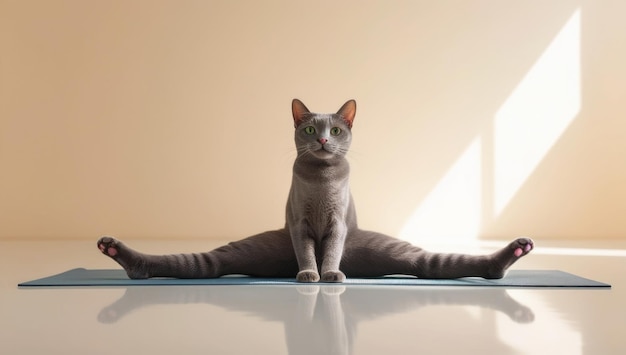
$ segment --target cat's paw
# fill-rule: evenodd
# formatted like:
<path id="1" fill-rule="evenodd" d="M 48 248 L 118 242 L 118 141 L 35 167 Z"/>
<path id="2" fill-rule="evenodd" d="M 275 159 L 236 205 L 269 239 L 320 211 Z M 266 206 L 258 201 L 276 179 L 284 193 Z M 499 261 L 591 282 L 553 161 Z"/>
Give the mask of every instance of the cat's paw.
<path id="1" fill-rule="evenodd" d="M 297 273 L 296 279 L 298 282 L 309 283 L 317 282 L 321 279 L 317 271 L 313 270 L 303 270 Z"/>
<path id="2" fill-rule="evenodd" d="M 522 257 L 531 252 L 534 247 L 534 243 L 532 239 L 523 237 L 513 241 L 506 247 L 493 254 L 492 258 L 493 262 L 486 275 L 485 278 L 492 279 L 499 279 L 504 277 L 508 268 Z"/>
<path id="3" fill-rule="evenodd" d="M 321 281 L 324 282 L 337 283 L 341 283 L 345 281 L 346 277 L 344 273 L 338 270 L 336 271 L 327 271 L 322 274 Z"/>
<path id="4" fill-rule="evenodd" d="M 534 243 L 532 239 L 528 238 L 519 238 L 515 240 L 508 246 L 513 250 L 513 255 L 518 258 L 519 258 L 528 254 L 534 247 Z"/>
<path id="5" fill-rule="evenodd" d="M 116 261 L 119 265 L 123 267 L 130 279 L 143 279 L 151 277 L 148 269 L 142 257 L 142 254 L 135 251 L 124 245 L 123 243 L 112 237 L 104 236 L 98 240 L 97 245 L 98 249 L 105 255 Z"/>
<path id="6" fill-rule="evenodd" d="M 104 254 L 110 257 L 115 258 L 119 253 L 119 249 L 121 243 L 112 237 L 104 236 L 98 240 L 97 245 L 99 250 Z"/>

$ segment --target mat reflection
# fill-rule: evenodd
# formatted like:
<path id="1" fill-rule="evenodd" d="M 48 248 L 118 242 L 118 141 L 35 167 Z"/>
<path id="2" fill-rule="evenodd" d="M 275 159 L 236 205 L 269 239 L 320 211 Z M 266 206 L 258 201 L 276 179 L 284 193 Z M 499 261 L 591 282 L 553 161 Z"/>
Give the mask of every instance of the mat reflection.
<path id="1" fill-rule="evenodd" d="M 284 324 L 286 344 L 290 354 L 352 354 L 359 323 L 390 315 L 403 313 L 426 307 L 439 306 L 472 306 L 505 314 L 516 323 L 530 323 L 535 319 L 532 311 L 509 296 L 505 289 L 494 288 L 382 287 L 304 285 L 295 287 L 271 286 L 229 286 L 209 287 L 197 286 L 175 287 L 128 287 L 121 298 L 101 310 L 97 320 L 103 323 L 113 323 L 132 314 L 135 310 L 156 305 L 195 304 L 210 304 L 232 311 L 240 312 L 269 321 L 278 321 Z M 447 308 L 445 317 L 449 317 L 450 324 L 463 318 L 463 308 Z M 488 326 L 489 319 L 474 318 L 470 327 Z M 427 321 L 416 317 L 414 324 L 416 330 L 428 326 Z M 502 343 L 501 353 L 515 352 Z M 415 332 L 416 341 L 430 341 L 421 337 L 419 332 Z M 454 342 L 463 341 L 463 334 Z M 451 340 L 458 336 L 450 334 Z"/>

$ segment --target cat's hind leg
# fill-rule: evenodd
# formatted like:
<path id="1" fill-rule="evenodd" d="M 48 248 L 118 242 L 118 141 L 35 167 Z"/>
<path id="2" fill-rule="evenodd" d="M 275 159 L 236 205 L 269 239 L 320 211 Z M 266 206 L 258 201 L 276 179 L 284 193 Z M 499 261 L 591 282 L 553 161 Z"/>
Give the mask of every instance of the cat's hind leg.
<path id="1" fill-rule="evenodd" d="M 211 252 L 203 253 L 176 254 L 166 255 L 153 255 L 140 252 L 129 247 L 122 242 L 110 236 L 106 236 L 99 239 L 97 243 L 99 251 L 111 258 L 124 268 L 129 278 L 134 279 L 145 279 L 153 277 L 194 278 L 210 278 L 220 276 L 219 271 L 219 261 Z"/>
<path id="2" fill-rule="evenodd" d="M 234 242 L 228 244 L 208 252 L 164 255 L 150 255 L 132 249 L 113 237 L 101 237 L 97 244 L 100 251 L 114 260 L 123 267 L 130 278 L 137 279 L 156 277 L 191 278 L 213 278 L 228 274 L 244 274 L 254 276 L 277 277 L 294 277 L 298 270 L 297 263 L 289 234 L 284 229 L 266 232 Z"/>
<path id="3" fill-rule="evenodd" d="M 299 270 L 297 260 L 292 242 L 291 235 L 284 229 L 279 230 L 270 231 L 233 242 L 216 249 L 211 252 L 219 262 L 221 274 L 242 274 L 260 277 L 295 277 Z"/>
<path id="4" fill-rule="evenodd" d="M 533 249 L 535 243 L 529 238 L 519 238 L 510 243 L 505 247 L 490 255 L 477 255 L 429 252 L 404 241 L 378 233 L 359 230 L 354 232 L 348 238 L 341 267 L 348 277 L 371 277 L 395 274 L 413 275 L 422 278 L 436 279 L 470 277 L 474 276 L 492 279 L 503 277 L 510 266 Z"/>

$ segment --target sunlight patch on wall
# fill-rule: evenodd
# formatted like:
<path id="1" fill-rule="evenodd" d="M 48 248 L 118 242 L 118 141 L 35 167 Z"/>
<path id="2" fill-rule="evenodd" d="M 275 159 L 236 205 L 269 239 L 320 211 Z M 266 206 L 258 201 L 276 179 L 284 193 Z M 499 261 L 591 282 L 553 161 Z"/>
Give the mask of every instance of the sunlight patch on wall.
<path id="1" fill-rule="evenodd" d="M 481 198 L 489 195 L 488 207 L 493 201 L 493 217 L 498 217 L 548 152 L 579 113 L 581 104 L 580 33 L 580 10 L 576 10 L 496 113 L 493 125 L 493 136 L 477 136 L 411 216 L 400 233 L 400 238 L 414 242 L 435 241 L 439 243 L 455 243 L 475 241 L 480 233 L 483 219 L 490 211 L 485 211 Z M 482 166 L 489 166 L 488 162 L 482 162 L 481 145 L 488 146 L 482 139 L 492 139 L 493 170 L 484 171 Z M 492 190 L 483 195 L 482 174 L 493 174 L 488 181 L 493 181 Z"/>
<path id="2" fill-rule="evenodd" d="M 482 185 L 481 178 L 482 167 L 481 162 L 481 143 L 479 138 L 475 138 L 472 142 L 430 193 L 410 218 L 400 234 L 400 238 L 413 241 L 438 239 L 444 242 L 475 239 L 480 229 L 481 213 L 481 189 Z"/>
<path id="3" fill-rule="evenodd" d="M 580 11 L 577 10 L 562 29 L 539 59 L 530 70 L 496 114 L 494 132 L 494 211 L 496 217 L 500 214 L 547 153 L 580 111 Z"/>

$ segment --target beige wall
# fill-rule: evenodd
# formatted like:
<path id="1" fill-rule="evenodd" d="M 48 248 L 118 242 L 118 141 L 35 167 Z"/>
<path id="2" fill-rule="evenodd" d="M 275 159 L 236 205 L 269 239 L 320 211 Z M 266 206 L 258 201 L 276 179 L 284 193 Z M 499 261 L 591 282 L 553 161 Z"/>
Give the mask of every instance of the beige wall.
<path id="1" fill-rule="evenodd" d="M 139 238 L 237 238 L 282 225 L 293 156 L 290 99 L 300 97 L 313 111 L 334 111 L 349 97 L 358 101 L 351 162 L 353 191 L 362 227 L 399 235 L 419 208 L 428 209 L 428 198 L 475 141 L 481 144 L 465 167 L 478 173 L 478 190 L 470 191 L 480 204 L 469 214 L 478 222 L 476 234 L 485 239 L 525 234 L 540 238 L 626 238 L 626 138 L 626 34 L 624 1 L 263 1 L 0 1 L 0 238 L 96 238 L 102 234 Z M 565 53 L 564 62 L 580 63 L 580 78 L 573 81 L 581 100 L 566 100 L 567 107 L 581 107 L 548 146 L 499 214 L 494 206 L 497 160 L 496 115 L 577 12 L 579 54 Z M 442 231 L 467 216 L 463 201 L 450 200 L 450 211 L 426 211 L 421 216 L 444 215 Z M 541 137 L 542 124 L 529 127 Z M 542 118 L 549 127 L 552 115 Z M 515 156 L 506 161 L 516 166 Z"/>

